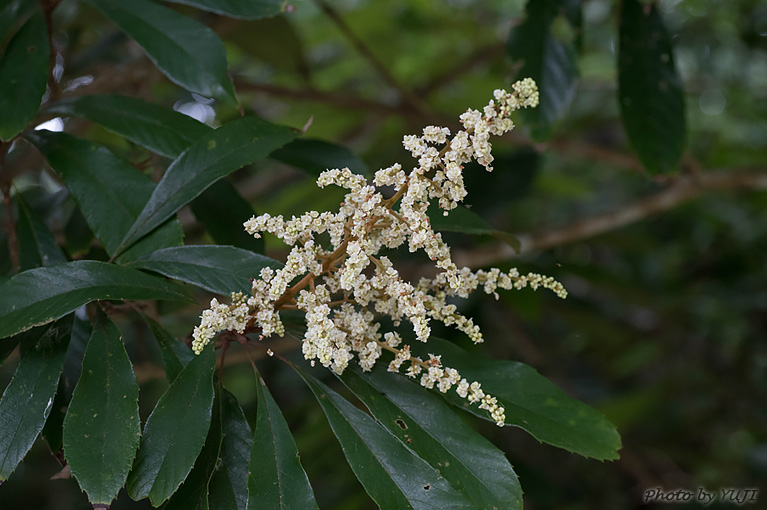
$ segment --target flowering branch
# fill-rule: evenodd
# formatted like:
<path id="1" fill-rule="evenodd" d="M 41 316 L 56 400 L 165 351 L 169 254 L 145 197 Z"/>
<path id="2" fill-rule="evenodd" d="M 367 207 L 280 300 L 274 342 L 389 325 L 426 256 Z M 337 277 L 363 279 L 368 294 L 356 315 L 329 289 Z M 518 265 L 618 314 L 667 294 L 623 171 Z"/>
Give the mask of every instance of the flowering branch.
<path id="1" fill-rule="evenodd" d="M 499 426 L 505 422 L 505 412 L 493 396 L 483 393 L 480 383 L 464 380 L 456 370 L 442 365 L 439 355 L 429 354 L 428 361 L 414 356 L 397 332 L 382 332 L 376 314 L 390 317 L 396 327 L 404 321 L 410 322 L 417 341 L 428 342 L 432 319 L 463 332 L 476 343 L 484 341 L 481 332 L 471 319 L 462 315 L 447 301 L 455 297 L 465 298 L 479 288 L 497 298 L 497 289 L 548 288 L 564 299 L 566 292 L 558 281 L 536 274 L 520 275 L 516 269 L 505 273 L 496 268 L 474 272 L 453 262 L 450 248 L 432 228 L 426 211 L 434 200 L 447 216 L 466 197 L 462 166 L 473 159 L 492 172 L 491 135 L 501 135 L 515 127 L 509 117 L 515 110 L 538 105 L 538 90 L 530 78 L 513 84 L 513 93 L 498 90 L 483 112 L 469 110 L 459 117 L 464 128 L 449 139 L 449 129 L 428 125 L 421 136 L 406 135 L 402 143 L 419 163 L 408 175 L 399 163 L 377 171 L 371 184 L 347 168 L 325 170 L 316 182 L 322 188 L 332 184 L 349 190 L 337 213 L 311 211 L 289 220 L 265 214 L 244 222 L 246 231 L 258 238 L 265 232 L 275 235 L 292 248 L 282 269 L 264 268 L 252 283 L 252 295 L 232 294 L 232 304 L 222 304 L 214 299 L 193 334 L 193 349 L 198 354 L 220 331 L 260 332 L 260 338 L 285 334 L 279 311 L 287 309 L 303 310 L 308 328 L 301 344 L 305 358 L 341 374 L 355 357 L 364 371 L 372 369 L 384 349 L 395 354 L 388 370 L 397 371 L 408 362 L 407 376 L 420 378 L 420 385 L 430 389 L 436 385 L 443 394 L 455 385 L 457 394 L 489 412 Z M 433 279 L 423 278 L 415 285 L 403 279 L 383 250 L 396 248 L 406 243 L 411 253 L 422 249 L 441 271 Z M 377 188 L 393 188 L 393 195 L 387 199 Z M 329 236 L 330 246 L 326 249 L 318 236 Z"/>

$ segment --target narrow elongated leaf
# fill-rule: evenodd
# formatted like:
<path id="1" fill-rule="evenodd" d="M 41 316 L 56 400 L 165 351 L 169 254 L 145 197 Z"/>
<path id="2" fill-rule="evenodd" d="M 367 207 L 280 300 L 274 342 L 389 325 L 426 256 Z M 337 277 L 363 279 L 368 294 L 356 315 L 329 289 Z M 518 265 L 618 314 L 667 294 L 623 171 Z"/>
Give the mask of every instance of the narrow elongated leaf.
<path id="1" fill-rule="evenodd" d="M 138 403 L 139 387 L 118 328 L 101 312 L 96 319 L 83 361 L 83 370 L 73 394 L 63 426 L 63 444 L 67 465 L 92 504 L 110 504 L 125 482 L 137 450 L 141 431 Z"/>
<path id="2" fill-rule="evenodd" d="M 0 128 L 0 140 L 5 141 L 12 139 L 32 121 L 39 107 L 47 83 L 49 60 L 49 47 L 45 22 L 42 11 L 38 8 L 32 16 L 13 37 L 0 60 Z"/>
<path id="3" fill-rule="evenodd" d="M 442 209 L 430 209 L 429 212 L 430 223 L 435 231 L 446 232 L 455 232 L 476 235 L 490 235 L 504 241 L 518 251 L 520 248 L 520 242 L 514 235 L 496 229 L 483 218 L 466 207 L 460 206 L 455 209 L 450 211 L 448 216 L 444 216 Z"/>
<path id="4" fill-rule="evenodd" d="M 250 454 L 252 443 L 252 434 L 244 414 L 235 396 L 225 389 L 221 390 L 220 397 L 221 413 L 223 434 L 221 446 L 221 463 L 211 479 L 209 489 L 209 507 L 213 510 L 245 510 L 248 502 L 248 478 Z"/>
<path id="5" fill-rule="evenodd" d="M 47 131 L 36 131 L 27 137 L 45 156 L 51 165 L 62 178 L 96 236 L 102 241 L 108 254 L 114 255 L 123 237 L 134 222 L 154 190 L 155 186 L 149 178 L 104 147 L 66 134 Z M 145 252 L 150 252 L 163 247 L 180 245 L 183 241 L 183 232 L 177 220 L 171 220 L 156 232 L 120 256 L 119 261 L 128 261 Z"/>
<path id="6" fill-rule="evenodd" d="M 234 96 L 233 89 L 227 74 L 226 52 L 222 42 L 212 30 L 197 21 L 182 15 L 164 6 L 145 0 L 131 0 L 130 4 L 117 0 L 85 0 L 90 4 L 97 8 L 143 48 L 149 58 L 171 81 L 188 90 L 208 97 L 223 95 Z"/>
<path id="7" fill-rule="evenodd" d="M 432 509 L 472 509 L 476 507 L 452 487 L 443 476 L 375 420 L 319 381 L 294 366 L 314 394 L 326 415 L 333 431 L 340 443 L 351 468 L 368 493 L 381 508 Z"/>
<path id="8" fill-rule="evenodd" d="M 143 256 L 131 263 L 131 266 L 154 271 L 169 277 L 183 281 L 218 294 L 227 295 L 233 292 L 249 293 L 251 289 L 250 278 L 257 278 L 262 268 L 267 267 L 278 268 L 283 265 L 276 260 L 238 248 L 229 246 L 199 245 L 197 246 L 183 246 L 159 250 Z"/>
<path id="9" fill-rule="evenodd" d="M 19 245 L 19 263 L 22 271 L 36 267 L 53 265 L 66 262 L 66 258 L 56 242 L 53 236 L 43 221 L 33 213 L 20 194 L 15 196 L 19 209 L 19 217 L 17 225 L 17 233 Z"/>
<path id="10" fill-rule="evenodd" d="M 300 138 L 293 141 L 282 148 L 275 151 L 271 154 L 272 158 L 305 171 L 310 174 L 318 176 L 322 172 L 328 169 L 348 167 L 353 172 L 367 176 L 369 175 L 369 170 L 366 164 L 352 152 L 342 146 L 321 140 Z"/>
<path id="11" fill-rule="evenodd" d="M 182 207 L 195 198 L 216 181 L 243 166 L 266 156 L 271 152 L 294 138 L 298 134 L 292 128 L 275 125 L 255 117 L 245 117 L 228 123 L 197 141 L 172 163 L 166 172 L 139 216 L 122 241 L 121 247 L 125 248 L 151 231 L 174 214 Z"/>
<path id="12" fill-rule="evenodd" d="M 158 323 L 146 315 L 141 316 L 146 321 L 160 348 L 162 364 L 169 382 L 172 383 L 191 359 L 194 355 L 191 350 L 187 349 L 189 356 L 183 364 L 173 346 L 180 343 L 166 330 Z"/>
<path id="13" fill-rule="evenodd" d="M 318 509 L 309 480 L 300 463 L 294 439 L 280 410 L 262 379 L 257 375 L 258 403 L 258 412 L 255 432 L 253 438 L 247 484 L 248 490 L 247 508 L 251 510 L 264 508 L 277 509 Z"/>
<path id="14" fill-rule="evenodd" d="M 371 373 L 364 373 L 357 367 L 347 369 L 341 379 L 347 386 L 368 408 L 377 420 L 447 479 L 454 488 L 467 496 L 477 508 L 522 509 L 522 491 L 512 467 L 501 451 L 463 422 L 442 399 L 406 378 L 387 372 L 380 364 Z"/>
<path id="15" fill-rule="evenodd" d="M 92 301 L 104 299 L 126 299 L 130 300 L 155 299 L 188 300 L 187 296 L 181 289 L 162 279 L 132 269 L 96 261 L 84 260 L 29 270 L 16 275 L 0 285 L 0 295 L 9 297 L 0 301 L 0 339 L 55 320 Z"/>
<path id="16" fill-rule="evenodd" d="M 129 495 L 135 500 L 148 497 L 153 505 L 157 506 L 171 496 L 188 475 L 203 446 L 211 423 L 211 412 L 214 398 L 213 371 L 215 356 L 213 347 L 209 346 L 186 366 L 159 400 L 146 423 L 138 452 L 126 485 Z"/>
<path id="17" fill-rule="evenodd" d="M 220 404 L 220 399 L 217 394 L 214 400 L 211 416 L 211 423 L 202 450 L 197 458 L 191 471 L 177 491 L 173 494 L 162 510 L 208 510 L 209 506 L 208 496 L 210 480 L 218 461 L 222 438 L 222 428 Z"/>
<path id="18" fill-rule="evenodd" d="M 621 445 L 620 437 L 612 424 L 598 411 L 568 396 L 550 381 L 525 364 L 516 362 L 483 358 L 469 353 L 447 341 L 431 337 L 427 347 L 417 343 L 412 346 L 414 354 L 427 357 L 429 352 L 441 354 L 444 365 L 455 369 L 470 382 L 477 381 L 481 383 L 482 390 L 496 397 L 501 405 L 505 406 L 506 423 L 524 429 L 540 441 L 584 456 L 604 460 L 616 459 Z M 490 419 L 486 412 L 479 409 L 476 404 L 471 406 L 452 390 L 444 396 L 452 403 L 484 419 Z"/>
<path id="19" fill-rule="evenodd" d="M 13 29 L 25 17 L 39 8 L 39 3 L 27 0 L 5 0 L 0 8 L 0 48 L 2 48 L 5 42 L 10 36 Z"/>
<path id="20" fill-rule="evenodd" d="M 211 131 L 210 127 L 184 114 L 132 97 L 116 95 L 87 95 L 82 97 L 65 98 L 48 107 L 45 111 L 52 113 L 82 117 L 97 123 L 114 132 L 151 151 L 169 158 L 176 158 L 195 140 Z"/>
<path id="21" fill-rule="evenodd" d="M 507 44 L 508 55 L 515 61 L 524 62 L 517 76 L 533 78 L 537 84 L 540 95 L 540 102 L 538 108 L 526 109 L 521 113 L 530 124 L 533 136 L 537 139 L 546 139 L 550 137 L 553 127 L 565 114 L 572 100 L 578 80 L 575 51 L 575 42 L 580 20 L 580 0 L 539 0 L 527 2 L 525 21 L 512 29 Z"/>
<path id="22" fill-rule="evenodd" d="M 253 208 L 239 193 L 233 184 L 226 179 L 220 179 L 189 204 L 196 218 L 205 228 L 216 244 L 233 246 L 257 253 L 264 253 L 264 242 L 262 238 L 257 239 L 244 230 L 242 222 L 256 214 Z M 235 217 L 243 221 L 234 221 Z"/>
<path id="23" fill-rule="evenodd" d="M 169 0 L 175 3 L 183 4 L 193 6 L 211 12 L 232 18 L 249 19 L 259 19 L 274 16 L 284 11 L 287 1 L 285 0 L 250 0 L 246 2 L 239 0 Z"/>
<path id="24" fill-rule="evenodd" d="M 51 410 L 63 364 L 71 328 L 71 318 L 66 318 L 51 325 L 28 332 L 22 338 L 22 353 L 20 362 L 0 401 L 0 482 L 7 480 L 29 450 L 42 429 Z"/>
<path id="25" fill-rule="evenodd" d="M 656 3 L 646 3 L 635 0 L 623 0 L 620 17 L 620 39 L 618 61 L 619 100 L 623 123 L 630 141 L 646 168 L 653 173 L 663 173 L 673 171 L 677 166 L 685 146 L 686 134 L 684 102 L 682 84 L 674 64 L 671 40 L 665 28 Z"/>

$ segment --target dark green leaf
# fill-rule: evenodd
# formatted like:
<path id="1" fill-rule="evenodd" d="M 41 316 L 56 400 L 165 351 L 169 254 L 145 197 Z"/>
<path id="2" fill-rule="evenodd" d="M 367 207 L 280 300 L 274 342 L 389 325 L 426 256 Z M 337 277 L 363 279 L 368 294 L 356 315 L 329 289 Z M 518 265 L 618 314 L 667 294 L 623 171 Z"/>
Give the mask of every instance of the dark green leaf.
<path id="1" fill-rule="evenodd" d="M 50 413 L 41 432 L 42 436 L 48 444 L 51 451 L 60 459 L 63 452 L 63 424 L 67 409 L 68 401 L 66 395 L 66 391 L 63 383 L 60 379 L 52 404 Z"/>
<path id="2" fill-rule="evenodd" d="M 0 7 L 0 53 L 4 44 L 11 34 L 17 24 L 30 13 L 39 8 L 38 2 L 27 0 L 4 0 L 2 7 Z"/>
<path id="3" fill-rule="evenodd" d="M 7 480 L 26 454 L 43 428 L 52 406 L 62 368 L 71 329 L 71 317 L 26 333 L 21 339 L 22 347 L 21 360 L 0 401 L 0 482 Z"/>
<path id="4" fill-rule="evenodd" d="M 243 166 L 266 156 L 275 149 L 295 138 L 296 132 L 290 128 L 276 125 L 254 117 L 245 117 L 228 123 L 200 139 L 191 146 L 170 165 L 141 213 L 120 244 L 123 248 L 128 246 L 151 231 L 174 214 L 182 207 L 195 198 L 216 181 Z"/>
<path id="5" fill-rule="evenodd" d="M 347 167 L 353 172 L 367 176 L 369 175 L 369 170 L 366 164 L 358 157 L 343 146 L 321 140 L 300 138 L 293 141 L 282 148 L 273 152 L 270 157 L 284 163 L 295 167 L 317 176 L 326 169 L 343 168 Z"/>
<path id="6" fill-rule="evenodd" d="M 188 300 L 186 294 L 179 288 L 159 278 L 132 269 L 96 261 L 75 261 L 69 263 L 29 270 L 16 275 L 0 285 L 0 295 L 14 297 L 0 302 L 0 339 L 55 320 L 94 300 L 109 299 L 126 299 L 130 300 L 155 299 Z"/>
<path id="7" fill-rule="evenodd" d="M 110 255 L 114 255 L 123 237 L 134 222 L 156 187 L 148 177 L 104 147 L 66 134 L 47 131 L 37 131 L 27 136 L 46 157 L 53 168 L 59 174 L 80 208 L 94 233 L 104 244 L 106 250 Z M 155 233 L 121 255 L 117 261 L 128 261 L 143 253 L 170 246 L 180 245 L 183 241 L 183 232 L 177 220 L 171 220 Z"/>
<path id="8" fill-rule="evenodd" d="M 462 421 L 442 399 L 401 375 L 390 373 L 379 364 L 371 373 L 364 373 L 357 367 L 347 369 L 341 379 L 368 408 L 377 420 L 447 479 L 455 489 L 464 494 L 474 503 L 476 508 L 522 509 L 522 491 L 515 473 L 503 453 Z"/>
<path id="9" fill-rule="evenodd" d="M 248 491 L 247 487 L 249 466 L 249 461 L 252 442 L 252 434 L 244 414 L 235 396 L 224 388 L 220 395 L 223 435 L 221 447 L 221 463 L 210 482 L 209 499 L 210 508 L 214 510 L 245 510 L 248 500 Z"/>
<path id="10" fill-rule="evenodd" d="M 516 237 L 509 233 L 497 230 L 480 216 L 464 206 L 458 206 L 457 209 L 450 210 L 448 216 L 444 216 L 442 209 L 433 208 L 429 210 L 429 216 L 431 225 L 435 231 L 450 232 L 455 232 L 476 235 L 491 235 L 505 242 L 519 252 L 520 246 L 520 242 Z"/>
<path id="11" fill-rule="evenodd" d="M 158 323 L 146 315 L 142 315 L 143 319 L 146 321 L 160 348 L 162 364 L 168 380 L 171 384 L 195 354 L 189 349 L 185 349 L 189 356 L 183 363 L 174 347 L 182 342 L 178 341 L 166 330 Z"/>
<path id="12" fill-rule="evenodd" d="M 131 263 L 131 266 L 154 271 L 169 277 L 183 281 L 218 294 L 227 295 L 238 291 L 249 294 L 251 290 L 250 278 L 258 278 L 261 269 L 265 267 L 279 268 L 283 265 L 276 260 L 235 247 L 210 245 L 198 245 L 196 246 L 183 246 L 163 249 L 143 256 Z"/>
<path id="13" fill-rule="evenodd" d="M 82 97 L 65 98 L 47 108 L 46 112 L 82 117 L 102 125 L 109 130 L 126 138 L 151 151 L 169 158 L 176 158 L 195 140 L 211 131 L 210 127 L 184 114 L 128 96 L 112 95 L 87 95 Z"/>
<path id="14" fill-rule="evenodd" d="M 554 126 L 565 114 L 572 100 L 578 80 L 578 71 L 576 66 L 575 45 L 580 18 L 580 4 L 571 0 L 538 0 L 527 2 L 526 17 L 522 23 L 512 29 L 507 44 L 508 55 L 515 61 L 521 61 L 523 64 L 517 75 L 534 79 L 537 84 L 540 95 L 540 102 L 537 107 L 523 110 L 523 117 L 530 123 L 533 137 L 540 140 L 549 138 Z"/>
<path id="15" fill-rule="evenodd" d="M 0 140 L 5 141 L 12 139 L 32 121 L 39 108 L 42 97 L 45 91 L 48 77 L 49 57 L 49 48 L 46 25 L 42 12 L 39 8 L 12 38 L 0 62 L 0 124 Z"/>
<path id="16" fill-rule="evenodd" d="M 80 258 L 84 256 L 89 252 L 94 235 L 89 226 L 82 212 L 78 209 L 74 208 L 64 228 L 64 233 L 66 241 L 66 249 L 71 258 Z"/>
<path id="17" fill-rule="evenodd" d="M 258 411 L 255 431 L 253 439 L 247 485 L 248 489 L 247 509 L 305 509 L 318 508 L 309 480 L 300 463 L 294 439 L 280 410 L 262 379 L 257 375 L 258 401 Z"/>
<path id="18" fill-rule="evenodd" d="M 367 414 L 360 410 L 324 384 L 294 366 L 295 369 L 311 389 L 326 415 L 333 431 L 340 443 L 351 468 L 373 500 L 382 508 L 431 509 L 463 509 L 476 508 L 460 493 L 455 490 L 439 472 L 418 456 L 390 432 Z"/>
<path id="19" fill-rule="evenodd" d="M 143 48 L 149 58 L 171 81 L 188 90 L 208 97 L 221 95 L 234 96 L 234 92 L 227 74 L 226 52 L 222 42 L 212 30 L 197 21 L 182 15 L 168 8 L 146 0 L 131 0 L 130 4 L 118 0 L 86 0 L 114 22 Z"/>
<path id="20" fill-rule="evenodd" d="M 136 459 L 126 485 L 129 494 L 135 501 L 149 496 L 152 505 L 157 506 L 171 496 L 188 475 L 203 446 L 210 426 L 214 396 L 213 375 L 215 353 L 212 344 L 185 367 L 157 403 L 146 423 Z"/>
<path id="21" fill-rule="evenodd" d="M 496 397 L 501 405 L 505 406 L 506 423 L 524 429 L 538 440 L 584 456 L 604 460 L 616 459 L 621 445 L 620 437 L 612 424 L 598 411 L 568 396 L 550 381 L 525 364 L 516 362 L 483 358 L 469 353 L 447 341 L 432 337 L 427 346 L 418 343 L 412 344 L 413 353 L 427 358 L 429 353 L 439 353 L 445 366 L 455 369 L 470 382 L 477 381 L 481 383 L 483 391 Z M 489 416 L 475 405 L 469 406 L 468 401 L 451 391 L 444 396 L 452 403 L 469 411 L 482 418 L 490 420 Z"/>
<path id="22" fill-rule="evenodd" d="M 684 100 L 681 81 L 675 67 L 670 37 L 666 31 L 656 3 L 644 3 L 637 0 L 623 0 L 620 18 L 620 39 L 618 59 L 619 100 L 623 123 L 630 141 L 646 168 L 653 173 L 665 173 L 675 170 L 683 152 L 686 139 Z"/>
<path id="23" fill-rule="evenodd" d="M 126 480 L 138 447 L 141 430 L 138 403 L 139 387 L 118 329 L 103 313 L 98 313 L 82 364 L 82 373 L 72 396 L 63 427 L 63 441 L 65 457 L 73 475 L 91 503 L 110 504 Z"/>
<path id="24" fill-rule="evenodd" d="M 251 0 L 247 1 L 235 0 L 169 0 L 175 3 L 183 4 L 193 6 L 211 12 L 233 18 L 250 19 L 257 19 L 274 16 L 284 11 L 288 0 Z"/>
<path id="25" fill-rule="evenodd" d="M 5 360 L 17 346 L 24 335 L 24 333 L 11 337 L 0 342 L 0 364 L 2 364 Z"/>
<path id="26" fill-rule="evenodd" d="M 240 195 L 235 187 L 226 179 L 221 179 L 204 191 L 201 195 L 191 202 L 190 206 L 196 218 L 205 228 L 216 244 L 233 246 L 258 253 L 264 253 L 264 240 L 255 238 L 244 230 L 242 223 L 253 216 L 255 212 L 250 204 Z"/>
<path id="27" fill-rule="evenodd" d="M 191 471 L 183 483 L 163 508 L 163 510 L 208 510 L 209 506 L 208 497 L 210 479 L 216 467 L 222 442 L 222 429 L 221 404 L 218 394 L 214 400 L 211 416 L 211 423 L 202 450 L 197 458 Z"/>
<path id="28" fill-rule="evenodd" d="M 19 247 L 19 263 L 22 271 L 36 267 L 53 265 L 66 262 L 66 258 L 56 242 L 53 236 L 43 221 L 35 215 L 26 204 L 21 194 L 17 194 L 16 199 L 19 211 L 19 218 L 17 224 L 17 232 Z"/>

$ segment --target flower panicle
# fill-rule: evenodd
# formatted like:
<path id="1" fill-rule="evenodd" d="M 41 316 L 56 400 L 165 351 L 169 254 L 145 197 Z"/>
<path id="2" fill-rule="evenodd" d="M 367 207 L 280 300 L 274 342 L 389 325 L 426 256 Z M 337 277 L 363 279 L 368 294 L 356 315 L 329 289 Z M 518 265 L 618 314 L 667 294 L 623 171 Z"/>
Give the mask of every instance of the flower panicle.
<path id="1" fill-rule="evenodd" d="M 487 411 L 498 425 L 504 425 L 505 415 L 496 398 L 483 392 L 479 382 L 468 382 L 455 369 L 443 366 L 438 355 L 425 361 L 414 355 L 396 331 L 382 332 L 378 316 L 388 316 L 396 327 L 404 321 L 411 324 L 416 341 L 428 342 L 433 320 L 456 328 L 477 343 L 484 341 L 481 332 L 471 319 L 459 313 L 450 298 L 465 297 L 478 289 L 498 298 L 497 289 L 547 288 L 563 299 L 567 294 L 563 286 L 552 278 L 533 273 L 522 275 L 515 269 L 505 273 L 496 268 L 485 271 L 457 267 L 441 234 L 433 230 L 426 210 L 434 202 L 448 215 L 466 197 L 463 174 L 464 164 L 474 160 L 491 172 L 493 159 L 490 137 L 502 135 L 515 127 L 509 116 L 518 109 L 537 106 L 539 95 L 534 81 L 526 78 L 514 84 L 511 92 L 496 89 L 494 97 L 482 111 L 469 109 L 459 117 L 463 128 L 452 136 L 448 127 L 426 126 L 421 136 L 406 135 L 402 143 L 418 163 L 407 173 L 399 163 L 377 171 L 371 183 L 346 168 L 325 170 L 316 181 L 319 188 L 334 185 L 348 190 L 337 212 L 310 212 L 288 219 L 263 213 L 244 222 L 245 231 L 256 237 L 268 232 L 292 247 L 282 269 L 264 268 L 252 283 L 252 297 L 233 293 L 231 306 L 213 300 L 193 332 L 193 349 L 197 353 L 221 331 L 230 330 L 242 333 L 252 326 L 264 337 L 285 334 L 279 311 L 284 308 L 298 309 L 305 313 L 307 329 L 302 342 L 303 355 L 314 365 L 316 361 L 340 375 L 355 358 L 364 371 L 371 370 L 385 349 L 394 354 L 388 370 L 398 371 L 403 364 L 409 363 L 406 374 L 430 389 L 436 386 L 443 394 L 453 387 L 461 397 Z M 406 245 L 411 252 L 423 251 L 441 271 L 432 279 L 423 278 L 415 285 L 405 280 L 382 251 Z M 315 239 L 325 233 L 331 240 L 327 249 Z M 385 196 L 381 188 L 389 188 L 392 194 Z"/>

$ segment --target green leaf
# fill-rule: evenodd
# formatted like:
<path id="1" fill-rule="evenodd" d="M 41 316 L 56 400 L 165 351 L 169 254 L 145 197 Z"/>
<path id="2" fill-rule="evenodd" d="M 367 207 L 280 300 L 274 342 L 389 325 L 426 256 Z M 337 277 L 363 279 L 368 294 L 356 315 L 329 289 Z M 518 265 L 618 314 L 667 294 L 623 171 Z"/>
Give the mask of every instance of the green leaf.
<path id="1" fill-rule="evenodd" d="M 682 84 L 675 67 L 670 37 L 665 28 L 656 3 L 646 3 L 635 0 L 623 0 L 620 17 L 620 38 L 618 60 L 619 101 L 623 123 L 629 140 L 647 169 L 652 173 L 666 173 L 675 170 L 683 152 L 686 140 L 685 112 Z"/>
<path id="2" fill-rule="evenodd" d="M 21 360 L 0 401 L 0 482 L 6 481 L 29 450 L 42 429 L 51 410 L 63 364 L 71 328 L 71 318 L 67 318 L 42 328 L 38 328 L 23 335 Z"/>
<path id="3" fill-rule="evenodd" d="M 111 504 L 124 484 L 137 450 L 141 431 L 138 403 L 139 387 L 118 329 L 103 313 L 98 313 L 82 364 L 82 373 L 72 396 L 63 427 L 63 442 L 65 455 L 72 474 L 92 504 Z"/>
<path id="4" fill-rule="evenodd" d="M 258 278 L 261 269 L 265 267 L 279 268 L 283 264 L 268 257 L 230 246 L 204 245 L 184 246 L 163 249 L 143 256 L 131 263 L 130 266 L 155 271 L 165 276 L 186 282 L 209 291 L 227 296 L 238 291 L 248 294 L 251 292 L 251 278 Z"/>
<path id="5" fill-rule="evenodd" d="M 94 235 L 89 226 L 83 214 L 78 208 L 74 208 L 64 228 L 64 232 L 66 243 L 66 249 L 72 259 L 78 259 L 87 255 L 90 250 Z"/>
<path id="6" fill-rule="evenodd" d="M 532 0 L 527 3 L 525 20 L 519 25 L 513 28 L 507 42 L 507 53 L 515 61 L 521 61 L 523 64 L 517 75 L 534 79 L 539 89 L 540 103 L 536 108 L 525 109 L 522 114 L 531 127 L 532 136 L 538 140 L 544 140 L 549 138 L 556 123 L 565 115 L 573 98 L 578 79 L 575 49 L 576 32 L 579 28 L 580 16 L 580 2 L 572 0 Z"/>
<path id="7" fill-rule="evenodd" d="M 477 508 L 460 493 L 455 490 L 439 472 L 418 456 L 384 427 L 325 385 L 297 367 L 293 366 L 311 389 L 327 417 L 331 427 L 342 447 L 348 463 L 372 499 L 382 508 L 431 509 L 464 509 Z"/>
<path id="8" fill-rule="evenodd" d="M 505 242 L 511 246 L 518 252 L 520 248 L 520 242 L 516 237 L 509 233 L 498 230 L 493 227 L 483 218 L 469 209 L 463 206 L 458 206 L 457 208 L 450 211 L 448 216 L 444 216 L 442 209 L 434 208 L 430 209 L 428 213 L 431 225 L 435 231 L 446 232 L 455 232 L 474 235 L 490 235 Z"/>
<path id="9" fill-rule="evenodd" d="M 165 7 L 146 0 L 131 0 L 130 4 L 118 0 L 85 0 L 98 9 L 140 45 L 150 59 L 171 81 L 188 90 L 208 97 L 226 95 L 233 98 L 234 92 L 227 73 L 226 52 L 222 42 L 213 31 L 201 23 Z"/>
<path id="10" fill-rule="evenodd" d="M 192 360 L 181 372 L 160 399 L 146 422 L 137 456 L 127 481 L 126 487 L 131 498 L 137 500 L 148 497 L 153 506 L 157 506 L 171 496 L 188 475 L 203 446 L 210 426 L 214 396 L 213 375 L 215 352 L 211 345 Z"/>
<path id="11" fill-rule="evenodd" d="M 77 203 L 94 233 L 103 243 L 108 254 L 114 255 L 122 239 L 136 219 L 155 188 L 151 179 L 104 147 L 66 134 L 47 131 L 36 131 L 26 136 L 40 150 L 62 179 Z M 143 253 L 170 246 L 180 245 L 183 241 L 183 232 L 179 223 L 172 219 L 156 232 L 118 257 L 119 262 L 128 261 Z"/>
<path id="12" fill-rule="evenodd" d="M 18 193 L 15 197 L 18 205 L 19 215 L 17 226 L 17 232 L 19 247 L 19 263 L 22 271 L 36 267 L 53 265 L 66 262 L 66 258 L 56 242 L 53 236 L 44 222 L 34 214 L 26 204 L 22 195 Z"/>
<path id="13" fill-rule="evenodd" d="M 10 141 L 31 122 L 38 111 L 48 78 L 49 56 L 49 46 L 46 25 L 42 11 L 38 7 L 32 16 L 12 38 L 0 62 L 0 134 L 0 141 Z"/>
<path id="14" fill-rule="evenodd" d="M 183 483 L 163 508 L 163 510 L 187 510 L 191 509 L 202 510 L 208 510 L 209 506 L 208 496 L 211 477 L 216 468 L 222 441 L 222 421 L 220 405 L 220 399 L 217 395 L 214 401 L 211 414 L 211 423 L 202 450 L 197 458 L 191 471 Z"/>
<path id="15" fill-rule="evenodd" d="M 484 358 L 470 353 L 445 340 L 432 337 L 426 346 L 417 342 L 411 346 L 414 354 L 427 358 L 429 353 L 440 353 L 444 365 L 455 369 L 470 382 L 477 381 L 481 383 L 483 391 L 492 395 L 505 407 L 506 423 L 524 429 L 540 441 L 584 456 L 602 460 L 610 460 L 618 458 L 617 452 L 621 446 L 620 437 L 614 427 L 603 414 L 583 403 L 568 396 L 554 384 L 527 365 L 517 362 Z M 480 410 L 476 404 L 469 406 L 468 401 L 451 391 L 444 396 L 452 403 L 484 419 L 491 420 L 485 411 Z"/>
<path id="16" fill-rule="evenodd" d="M 233 246 L 258 253 L 264 253 L 264 242 L 262 238 L 257 239 L 244 230 L 242 223 L 246 220 L 255 215 L 254 209 L 238 192 L 234 185 L 226 179 L 220 179 L 189 204 L 196 218 L 205 228 L 216 244 Z"/>
<path id="17" fill-rule="evenodd" d="M 180 289 L 169 282 L 133 269 L 97 261 L 83 260 L 25 271 L 14 276 L 0 285 L 0 295 L 13 297 L 0 301 L 0 339 L 55 320 L 94 300 L 109 299 L 115 300 L 122 299 L 132 300 L 153 299 L 187 300 L 187 295 Z"/>
<path id="18" fill-rule="evenodd" d="M 2 7 L 0 7 L 0 51 L 1 53 L 5 42 L 11 34 L 16 25 L 32 12 L 40 8 L 38 2 L 27 0 L 4 0 Z"/>
<path id="19" fill-rule="evenodd" d="M 162 364 L 168 380 L 171 384 L 180 373 L 184 367 L 194 356 L 193 352 L 187 348 L 186 351 L 189 355 L 184 364 L 180 358 L 173 346 L 182 343 L 178 341 L 166 330 L 162 326 L 147 315 L 142 314 L 142 318 L 146 321 L 160 348 Z"/>
<path id="20" fill-rule="evenodd" d="M 309 480 L 300 463 L 295 442 L 279 407 L 269 392 L 263 380 L 257 374 L 258 404 L 257 421 L 253 438 L 247 486 L 248 490 L 247 509 L 305 509 L 318 508 Z"/>
<path id="21" fill-rule="evenodd" d="M 109 130 L 153 152 L 169 158 L 177 158 L 192 142 L 210 132 L 212 128 L 182 113 L 131 97 L 116 95 L 88 95 L 80 97 L 65 98 L 47 108 L 45 112 L 82 117 L 102 125 Z"/>
<path id="22" fill-rule="evenodd" d="M 291 128 L 275 125 L 258 118 L 246 117 L 228 123 L 198 140 L 176 159 L 169 167 L 139 216 L 122 241 L 121 247 L 125 248 L 151 231 L 200 194 L 216 181 L 243 166 L 266 156 L 275 149 L 295 138 L 296 132 Z"/>
<path id="23" fill-rule="evenodd" d="M 192 6 L 207 11 L 233 18 L 248 19 L 259 19 L 274 16 L 283 12 L 288 0 L 249 0 L 244 2 L 240 0 L 168 0 L 177 3 Z"/>
<path id="24" fill-rule="evenodd" d="M 321 140 L 300 138 L 286 145 L 282 148 L 273 152 L 270 157 L 278 161 L 295 167 L 317 176 L 326 169 L 343 168 L 348 167 L 351 171 L 369 177 L 369 170 L 365 162 L 343 146 Z"/>
<path id="25" fill-rule="evenodd" d="M 210 508 L 214 510 L 245 510 L 248 500 L 248 477 L 250 452 L 252 448 L 252 434 L 244 414 L 235 396 L 223 388 L 220 395 L 223 435 L 221 446 L 221 463 L 210 481 L 209 500 Z"/>
<path id="26" fill-rule="evenodd" d="M 367 407 L 378 421 L 448 480 L 454 488 L 469 498 L 477 508 L 522 509 L 522 491 L 512 467 L 502 452 L 462 421 L 442 399 L 401 375 L 391 373 L 379 365 L 369 373 L 363 373 L 357 366 L 347 369 L 341 379 L 346 385 Z"/>

